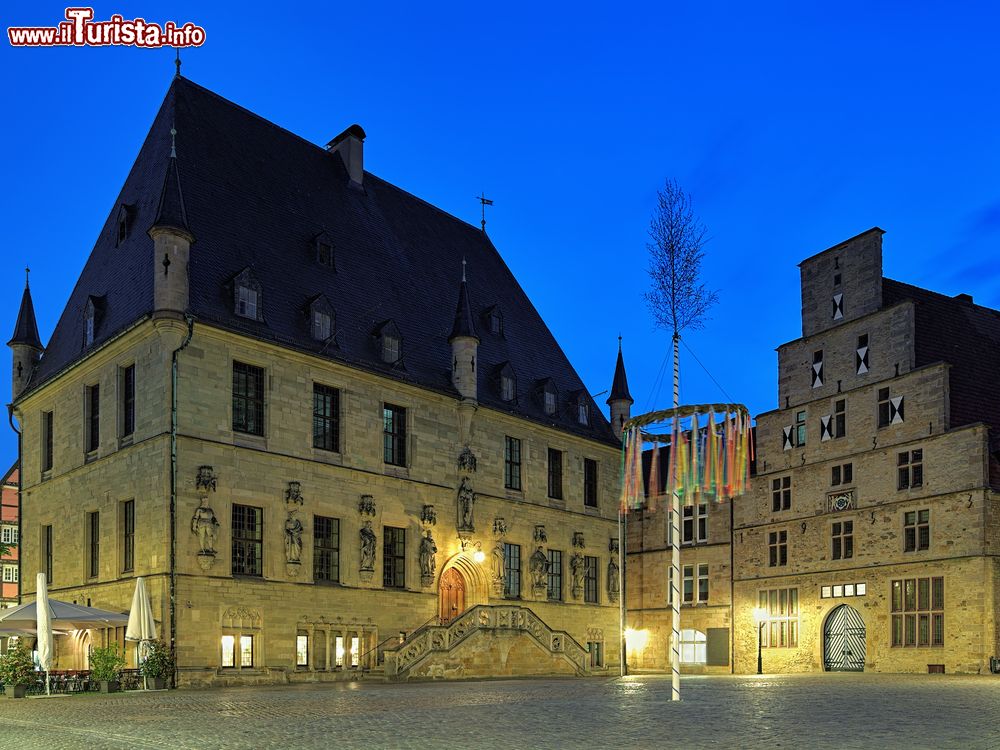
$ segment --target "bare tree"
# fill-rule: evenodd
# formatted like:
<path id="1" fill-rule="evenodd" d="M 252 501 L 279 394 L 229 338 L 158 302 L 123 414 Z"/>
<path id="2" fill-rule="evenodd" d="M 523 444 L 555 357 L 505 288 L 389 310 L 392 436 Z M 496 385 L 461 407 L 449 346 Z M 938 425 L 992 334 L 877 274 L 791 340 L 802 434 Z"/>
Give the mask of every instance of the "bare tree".
<path id="1" fill-rule="evenodd" d="M 694 214 L 688 194 L 673 179 L 668 179 L 663 189 L 657 192 L 657 205 L 650 223 L 650 267 L 648 271 L 652 281 L 652 289 L 644 295 L 658 326 L 672 332 L 676 338 L 685 328 L 698 329 L 703 327 L 707 312 L 718 300 L 717 292 L 708 290 L 700 281 L 701 265 L 707 232 L 704 226 Z"/>

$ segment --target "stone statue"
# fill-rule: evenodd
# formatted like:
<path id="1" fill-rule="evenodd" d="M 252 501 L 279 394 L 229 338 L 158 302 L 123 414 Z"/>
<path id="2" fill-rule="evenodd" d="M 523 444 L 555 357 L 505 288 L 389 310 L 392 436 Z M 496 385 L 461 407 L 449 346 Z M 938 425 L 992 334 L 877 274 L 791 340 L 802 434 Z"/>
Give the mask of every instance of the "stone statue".
<path id="1" fill-rule="evenodd" d="M 365 522 L 365 526 L 360 530 L 361 546 L 361 564 L 360 569 L 363 571 L 373 571 L 374 569 L 376 546 L 376 535 L 372 528 L 372 524 L 370 520 Z"/>
<path id="2" fill-rule="evenodd" d="M 610 601 L 617 601 L 620 591 L 620 574 L 618 562 L 613 556 L 609 560 L 607 571 L 607 588 Z"/>
<path id="3" fill-rule="evenodd" d="M 504 550 L 502 541 L 497 541 L 492 552 L 492 569 L 493 581 L 502 583 L 504 580 Z"/>
<path id="4" fill-rule="evenodd" d="M 541 546 L 538 546 L 536 550 L 529 559 L 529 570 L 532 577 L 533 587 L 538 591 L 544 591 L 547 587 L 548 560 Z"/>
<path id="5" fill-rule="evenodd" d="M 419 558 L 422 578 L 432 580 L 435 573 L 436 565 L 436 557 L 437 547 L 432 537 L 431 531 L 427 530 L 426 535 L 421 541 L 420 545 Z"/>
<path id="6" fill-rule="evenodd" d="M 289 563 L 299 563 L 301 559 L 303 526 L 293 509 L 289 513 L 284 525 L 285 535 L 285 543 L 286 561 Z"/>
<path id="7" fill-rule="evenodd" d="M 585 561 L 583 556 L 579 553 L 574 553 L 571 559 L 570 564 L 572 579 L 572 584 L 573 594 L 575 598 L 579 598 L 583 590 L 585 571 Z"/>
<path id="8" fill-rule="evenodd" d="M 475 494 L 469 482 L 469 477 L 463 477 L 458 491 L 458 495 L 460 514 L 460 524 L 459 528 L 463 530 L 474 530 L 474 514 Z"/>
<path id="9" fill-rule="evenodd" d="M 220 525 L 213 511 L 207 504 L 209 498 L 203 497 L 192 518 L 191 527 L 193 533 L 197 535 L 200 548 L 199 554 L 215 556 L 215 544 L 217 539 L 218 529 Z"/>

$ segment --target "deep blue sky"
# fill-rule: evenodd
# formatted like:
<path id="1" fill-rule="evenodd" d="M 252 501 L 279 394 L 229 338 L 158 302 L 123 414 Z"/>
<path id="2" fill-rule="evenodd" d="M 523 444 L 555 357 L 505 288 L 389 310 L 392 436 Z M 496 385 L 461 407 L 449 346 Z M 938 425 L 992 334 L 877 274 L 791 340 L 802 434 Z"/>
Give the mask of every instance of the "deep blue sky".
<path id="1" fill-rule="evenodd" d="M 465 2 L 429 11 L 424 3 L 268 3 L 224 10 L 224 3 L 120 2 L 95 6 L 98 20 L 117 12 L 154 21 L 194 21 L 207 29 L 206 46 L 182 53 L 184 75 L 320 145 L 355 121 L 367 129 L 366 168 L 473 224 L 480 219 L 475 197 L 482 189 L 497 202 L 488 215 L 490 235 L 593 393 L 609 388 L 620 331 L 637 412 L 669 405 L 670 385 L 656 386 L 670 336 L 655 329 L 641 296 L 648 286 L 646 232 L 657 188 L 670 176 L 687 189 L 712 238 L 706 249 L 705 280 L 722 295 L 705 330 L 685 340 L 731 396 L 758 413 L 776 406 L 776 345 L 800 336 L 798 261 L 876 224 L 884 229 L 885 275 L 950 294 L 971 293 L 978 303 L 1000 308 L 1000 107 L 997 47 L 999 13 L 988 6 L 943 8 L 932 3 L 850 3 L 773 6 L 708 4 L 564 5 Z M 27 262 L 43 340 L 47 340 L 174 73 L 171 50 L 122 49 L 13 49 L 0 43 L 0 83 L 6 102 L 0 128 L 4 167 L 2 271 L 9 282 L 0 317 L 12 332 Z M 65 3 L 4 2 L 1 25 L 50 25 L 62 20 Z M 682 401 L 701 402 L 724 398 L 702 369 L 682 350 Z M 0 431 L 0 450 L 12 458 L 17 445 L 7 429 Z M 9 395 L 9 369 L 3 367 L 0 388 Z"/>

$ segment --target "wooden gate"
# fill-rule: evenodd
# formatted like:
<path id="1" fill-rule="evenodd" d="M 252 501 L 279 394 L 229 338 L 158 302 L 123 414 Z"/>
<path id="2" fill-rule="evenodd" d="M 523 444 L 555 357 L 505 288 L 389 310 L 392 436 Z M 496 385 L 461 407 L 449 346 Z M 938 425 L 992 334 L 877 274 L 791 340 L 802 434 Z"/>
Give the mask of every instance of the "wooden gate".
<path id="1" fill-rule="evenodd" d="M 858 611 L 845 604 L 833 610 L 828 617 L 824 629 L 824 667 L 826 671 L 863 671 L 865 660 L 865 625 Z"/>

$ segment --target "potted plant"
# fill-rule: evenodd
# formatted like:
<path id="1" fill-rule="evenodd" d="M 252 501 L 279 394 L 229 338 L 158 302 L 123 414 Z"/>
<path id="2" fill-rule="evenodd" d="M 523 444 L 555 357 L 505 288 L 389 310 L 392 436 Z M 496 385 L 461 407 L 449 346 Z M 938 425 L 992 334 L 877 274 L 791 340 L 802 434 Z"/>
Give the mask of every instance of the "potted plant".
<path id="1" fill-rule="evenodd" d="M 166 688 L 166 683 L 174 669 L 174 659 L 167 644 L 160 640 L 148 641 L 147 654 L 140 667 L 141 672 L 144 677 L 152 682 L 152 688 L 160 690 Z"/>
<path id="2" fill-rule="evenodd" d="M 22 698 L 26 695 L 28 686 L 35 681 L 35 668 L 31 652 L 20 638 L 17 644 L 9 646 L 7 653 L 0 657 L 0 680 L 8 691 L 8 695 L 15 698 Z"/>
<path id="3" fill-rule="evenodd" d="M 120 688 L 120 681 L 121 671 L 125 665 L 124 656 L 120 653 L 116 644 L 106 647 L 96 647 L 92 649 L 90 657 L 90 665 L 91 679 L 98 681 L 100 685 L 100 692 L 105 693 L 117 692 Z"/>

